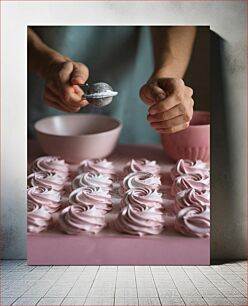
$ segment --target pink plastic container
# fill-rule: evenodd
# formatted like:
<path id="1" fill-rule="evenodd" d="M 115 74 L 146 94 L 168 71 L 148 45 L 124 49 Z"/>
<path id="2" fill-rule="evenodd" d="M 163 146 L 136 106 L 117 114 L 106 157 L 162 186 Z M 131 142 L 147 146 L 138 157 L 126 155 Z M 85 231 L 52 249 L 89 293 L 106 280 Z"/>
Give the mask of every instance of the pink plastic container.
<path id="1" fill-rule="evenodd" d="M 38 141 L 45 154 L 59 156 L 68 162 L 75 163 L 79 162 L 84 159 L 93 158 L 102 158 L 110 154 L 114 149 L 118 140 L 122 126 L 120 122 L 113 118 L 107 116 L 91 114 L 72 114 L 74 115 L 51 116 L 37 121 L 34 126 L 36 131 Z"/>
<path id="2" fill-rule="evenodd" d="M 193 117 L 188 128 L 182 131 L 172 134 L 161 134 L 161 142 L 165 151 L 173 160 L 177 161 L 178 159 L 201 160 L 207 163 L 210 159 L 210 113 L 202 111 L 194 111 Z"/>

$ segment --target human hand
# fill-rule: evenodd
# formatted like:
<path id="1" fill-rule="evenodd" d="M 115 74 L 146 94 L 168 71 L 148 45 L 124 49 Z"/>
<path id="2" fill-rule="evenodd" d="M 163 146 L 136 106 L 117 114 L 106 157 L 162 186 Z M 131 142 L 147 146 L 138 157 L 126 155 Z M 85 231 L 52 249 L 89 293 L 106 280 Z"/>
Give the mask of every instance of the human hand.
<path id="1" fill-rule="evenodd" d="M 81 107 L 88 105 L 88 100 L 82 99 L 83 93 L 82 89 L 78 85 L 85 83 L 88 78 L 89 74 L 88 67 L 81 63 L 69 60 L 59 61 L 54 60 L 48 67 L 43 75 L 45 82 L 44 101 L 50 106 L 62 111 L 67 112 L 78 112 Z"/>
<path id="2" fill-rule="evenodd" d="M 187 128 L 193 115 L 193 108 L 194 102 L 192 98 L 193 90 L 189 87 L 185 85 L 183 80 L 179 78 L 154 78 L 143 86 L 140 91 L 140 96 L 143 101 L 150 106 L 148 112 L 147 119 L 153 128 L 160 133 L 168 133 L 166 134 L 174 133 Z"/>

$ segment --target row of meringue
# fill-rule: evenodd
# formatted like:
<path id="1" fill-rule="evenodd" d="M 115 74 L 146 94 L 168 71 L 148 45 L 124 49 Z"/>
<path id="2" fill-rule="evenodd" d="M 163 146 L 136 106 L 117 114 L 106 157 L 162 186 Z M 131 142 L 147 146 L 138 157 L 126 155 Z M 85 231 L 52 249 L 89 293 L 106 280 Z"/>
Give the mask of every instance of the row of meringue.
<path id="1" fill-rule="evenodd" d="M 34 232 L 36 233 L 47 230 L 52 223 L 52 214 L 60 210 L 62 206 L 61 199 L 64 192 L 65 184 L 70 175 L 70 167 L 64 160 L 54 156 L 44 156 L 36 159 L 32 164 L 30 168 L 30 174 L 28 175 L 27 182 L 28 187 L 27 192 L 27 214 L 28 232 Z"/>
<path id="2" fill-rule="evenodd" d="M 209 237 L 210 231 L 210 182 L 209 169 L 206 163 L 199 161 L 192 162 L 192 161 L 180 159 L 171 171 L 171 178 L 174 180 L 171 188 L 171 192 L 175 197 L 174 210 L 176 214 L 176 218 L 174 228 L 183 235 L 202 238 Z"/>
<path id="3" fill-rule="evenodd" d="M 122 209 L 113 225 L 119 231 L 127 234 L 143 236 L 146 235 L 156 235 L 162 232 L 164 226 L 163 213 L 155 208 L 138 205 L 128 205 Z M 57 222 L 58 228 L 65 233 L 74 235 L 88 233 L 96 234 L 102 230 L 106 225 L 106 220 L 104 214 L 93 205 L 81 205 L 75 204 L 73 205 L 69 205 L 60 212 Z M 207 208 L 203 211 L 197 207 L 188 207 L 181 210 L 178 214 L 175 224 L 175 229 L 184 235 L 202 238 L 209 236 L 209 208 Z M 41 204 L 28 202 L 29 220 L 29 231 L 37 233 L 46 230 L 52 220 L 51 214 L 46 211 Z"/>
<path id="4" fill-rule="evenodd" d="M 116 219 L 113 223 L 115 229 L 126 234 L 142 236 L 147 235 L 158 235 L 163 229 L 164 220 L 163 219 L 163 205 L 162 194 L 157 191 L 161 185 L 160 175 L 159 177 L 160 168 L 156 161 L 150 161 L 146 159 L 136 160 L 132 159 L 123 169 L 124 177 L 120 187 L 120 193 L 122 197 L 120 204 L 121 211 L 119 213 Z"/>
<path id="5" fill-rule="evenodd" d="M 113 163 L 105 159 L 93 159 L 89 160 L 85 160 L 81 162 L 78 168 L 78 175 L 73 180 L 71 184 L 71 189 L 72 191 L 69 196 L 69 206 L 62 210 L 58 219 L 58 228 L 65 233 L 73 235 L 88 233 L 93 234 L 99 233 L 106 225 L 106 219 L 105 214 L 111 210 L 112 210 L 112 204 L 110 192 L 112 191 L 115 174 Z"/>
<path id="6" fill-rule="evenodd" d="M 47 230 L 51 224 L 52 220 L 52 214 L 58 211 L 62 208 L 61 193 L 55 190 L 50 187 L 36 186 L 27 188 L 27 216 L 28 232 L 33 232 L 38 233 Z"/>
<path id="7" fill-rule="evenodd" d="M 206 191 L 210 189 L 210 180 L 209 169 L 206 163 L 198 160 L 194 162 L 187 160 L 180 159 L 176 164 L 171 170 L 171 177 L 173 181 L 172 185 L 171 190 L 172 195 L 176 195 L 178 191 L 179 192 L 191 188 L 195 189 L 199 191 Z"/>
<path id="8" fill-rule="evenodd" d="M 107 174 L 111 176 L 115 176 L 116 172 L 113 163 L 109 161 L 106 159 L 88 159 L 90 160 L 85 160 L 81 162 L 78 168 L 78 173 L 93 172 L 91 171 L 101 174 Z M 152 161 L 142 158 L 144 159 L 139 159 L 137 160 L 133 159 L 127 163 L 124 167 L 123 171 L 124 175 L 135 172 L 148 172 L 152 174 L 159 174 L 160 170 L 160 166 L 158 165 L 156 161 Z"/>

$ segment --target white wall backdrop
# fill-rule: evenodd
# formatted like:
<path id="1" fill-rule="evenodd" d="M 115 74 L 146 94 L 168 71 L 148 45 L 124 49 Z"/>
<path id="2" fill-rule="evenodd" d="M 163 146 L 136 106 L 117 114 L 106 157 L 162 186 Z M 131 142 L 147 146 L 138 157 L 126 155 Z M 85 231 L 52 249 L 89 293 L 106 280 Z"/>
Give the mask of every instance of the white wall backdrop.
<path id="1" fill-rule="evenodd" d="M 27 85 L 26 40 L 26 28 L 27 24 L 36 25 L 93 25 L 97 24 L 112 25 L 209 25 L 213 31 L 223 38 L 219 45 L 216 40 L 216 54 L 220 56 L 216 64 L 220 64 L 220 76 L 213 78 L 212 95 L 212 166 L 212 208 L 211 212 L 212 224 L 211 252 L 213 258 L 244 258 L 246 254 L 246 153 L 247 146 L 246 137 L 247 68 L 246 57 L 247 47 L 246 24 L 246 1 L 180 1 L 115 2 L 102 1 L 90 2 L 77 1 L 73 2 L 57 1 L 2 1 L 2 24 L 1 31 L 2 47 L 1 60 L 2 66 L 1 129 L 1 224 L 3 231 L 3 257 L 9 259 L 26 258 L 26 192 L 27 101 L 26 89 Z M 222 89 L 218 86 L 221 77 L 222 83 Z"/>

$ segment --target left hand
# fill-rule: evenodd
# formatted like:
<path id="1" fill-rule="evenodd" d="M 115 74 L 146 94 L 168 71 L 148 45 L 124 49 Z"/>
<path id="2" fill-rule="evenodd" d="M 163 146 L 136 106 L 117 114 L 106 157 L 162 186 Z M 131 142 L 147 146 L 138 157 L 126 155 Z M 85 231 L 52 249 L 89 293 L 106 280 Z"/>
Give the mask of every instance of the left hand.
<path id="1" fill-rule="evenodd" d="M 156 78 L 158 79 L 153 79 L 143 86 L 140 91 L 140 97 L 146 104 L 150 105 L 148 113 L 147 119 L 153 128 L 160 133 L 166 133 L 168 134 L 177 132 L 185 129 L 188 127 L 193 115 L 193 108 L 194 102 L 192 98 L 193 92 L 192 88 L 185 85 L 183 80 L 179 78 Z"/>

